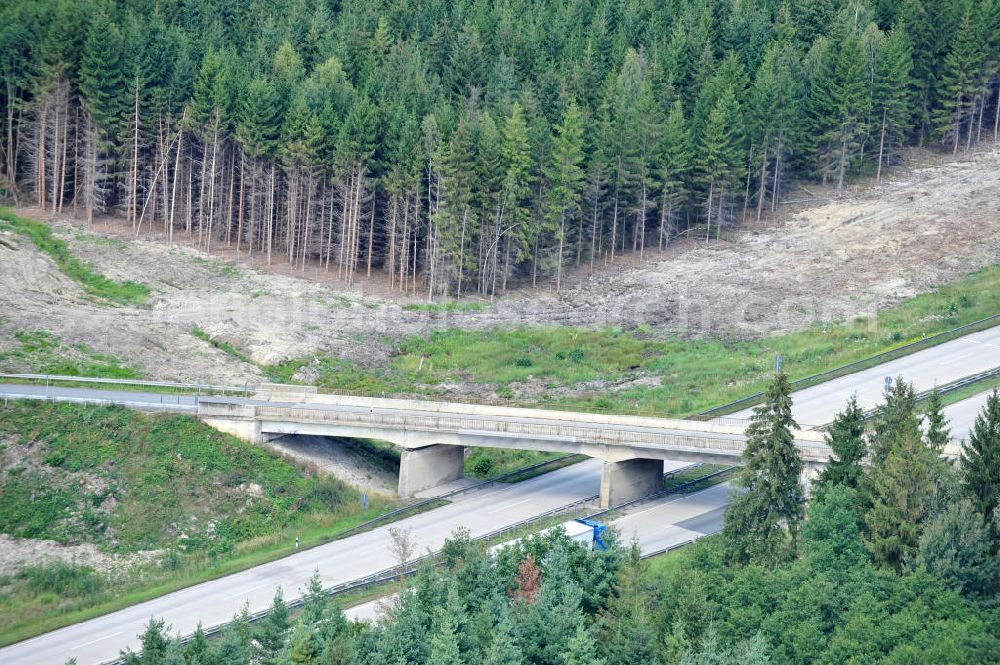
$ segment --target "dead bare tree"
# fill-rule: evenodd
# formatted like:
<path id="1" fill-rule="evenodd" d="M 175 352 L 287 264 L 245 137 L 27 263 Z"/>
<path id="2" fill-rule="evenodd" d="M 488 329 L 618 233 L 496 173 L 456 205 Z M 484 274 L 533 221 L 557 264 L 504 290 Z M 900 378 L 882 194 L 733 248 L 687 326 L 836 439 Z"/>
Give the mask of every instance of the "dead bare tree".
<path id="1" fill-rule="evenodd" d="M 390 527 L 388 530 L 390 537 L 389 550 L 397 566 L 398 575 L 401 582 L 406 576 L 406 565 L 411 559 L 417 548 L 417 544 L 412 534 L 412 530 L 408 528 Z"/>

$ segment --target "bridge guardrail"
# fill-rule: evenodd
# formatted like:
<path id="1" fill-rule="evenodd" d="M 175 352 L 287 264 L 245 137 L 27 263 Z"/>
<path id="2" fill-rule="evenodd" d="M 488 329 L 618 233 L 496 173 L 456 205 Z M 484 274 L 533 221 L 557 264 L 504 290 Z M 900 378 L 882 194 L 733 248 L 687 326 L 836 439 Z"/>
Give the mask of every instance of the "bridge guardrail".
<path id="1" fill-rule="evenodd" d="M 135 379 L 128 379 L 97 377 L 81 377 L 65 375 L 18 373 L 0 373 L 0 379 L 10 379 L 30 381 L 40 381 L 60 383 L 88 383 L 162 388 L 169 388 L 181 390 L 195 390 L 199 393 L 204 392 L 239 393 L 247 395 L 251 392 L 252 385 L 248 383 L 241 386 L 231 386 L 208 384 L 159 381 Z"/>
<path id="2" fill-rule="evenodd" d="M 719 434 L 730 434 L 738 438 L 712 437 L 710 432 L 668 433 L 650 428 L 646 431 L 631 429 L 574 427 L 570 425 L 533 424 L 448 416 L 407 414 L 399 415 L 381 413 L 377 414 L 349 411 L 310 410 L 298 408 L 257 406 L 257 418 L 264 421 L 274 420 L 304 423 L 326 423 L 377 428 L 393 427 L 402 430 L 462 434 L 547 436 L 573 444 L 643 445 L 656 447 L 689 448 L 693 450 L 724 450 L 739 453 L 746 446 L 739 432 L 724 432 Z M 800 452 L 808 459 L 827 459 L 831 450 L 818 441 L 813 445 L 799 445 Z M 706 442 L 702 445 L 698 438 Z"/>

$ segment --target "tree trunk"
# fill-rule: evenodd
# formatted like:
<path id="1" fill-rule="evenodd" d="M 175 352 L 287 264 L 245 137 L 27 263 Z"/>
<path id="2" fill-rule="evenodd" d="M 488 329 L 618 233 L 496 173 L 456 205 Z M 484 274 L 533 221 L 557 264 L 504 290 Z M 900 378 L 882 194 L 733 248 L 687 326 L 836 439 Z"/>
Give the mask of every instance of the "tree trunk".
<path id="1" fill-rule="evenodd" d="M 183 117 L 179 127 L 178 142 L 176 152 L 176 156 L 169 217 L 168 243 L 172 245 L 172 239 L 176 206 L 177 181 L 180 174 L 180 167 L 183 142 Z"/>
<path id="2" fill-rule="evenodd" d="M 714 178 L 710 180 L 710 190 L 708 196 L 707 226 L 706 233 L 706 246 L 710 238 L 711 223 L 712 217 L 714 194 Z"/>
<path id="3" fill-rule="evenodd" d="M 557 268 L 556 285 L 557 293 L 561 293 L 561 279 L 563 263 L 563 250 L 565 227 L 565 210 L 563 210 L 561 214 L 560 225 L 559 244 L 557 256 Z"/>
<path id="4" fill-rule="evenodd" d="M 370 280 L 371 275 L 372 259 L 374 244 L 374 235 L 376 207 L 375 189 L 373 187 L 372 198 L 372 207 L 369 226 L 369 233 L 367 253 L 367 264 L 366 279 Z"/>
<path id="5" fill-rule="evenodd" d="M 133 225 L 133 231 L 137 223 L 137 194 L 139 162 L 138 158 L 139 146 L 139 127 L 140 121 L 139 98 L 139 80 L 137 76 L 135 80 L 134 97 L 134 124 L 131 178 L 129 192 L 128 213 L 127 215 Z"/>
<path id="6" fill-rule="evenodd" d="M 881 182 L 881 173 L 883 161 L 886 124 L 887 111 L 884 108 L 883 113 L 883 117 L 881 125 L 878 162 L 877 168 L 876 179 L 877 184 Z"/>

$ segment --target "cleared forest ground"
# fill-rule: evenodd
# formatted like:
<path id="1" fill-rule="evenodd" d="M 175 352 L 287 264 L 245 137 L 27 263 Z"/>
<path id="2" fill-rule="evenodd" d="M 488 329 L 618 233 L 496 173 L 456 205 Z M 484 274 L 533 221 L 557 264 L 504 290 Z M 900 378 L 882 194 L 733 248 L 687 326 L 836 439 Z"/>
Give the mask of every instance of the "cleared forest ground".
<path id="1" fill-rule="evenodd" d="M 1000 149 L 950 162 L 921 152 L 922 166 L 914 164 L 880 186 L 861 186 L 840 199 L 814 205 L 789 204 L 774 222 L 737 229 L 725 240 L 682 240 L 662 254 L 647 253 L 644 263 L 631 256 L 615 266 L 599 266 L 592 276 L 584 265 L 569 277 L 569 286 L 558 295 L 545 288 L 523 289 L 488 306 L 411 308 L 418 298 L 395 296 L 378 280 L 349 289 L 313 267 L 302 273 L 279 265 L 269 272 L 234 258 L 228 249 L 214 257 L 181 245 L 168 247 L 158 229 L 137 239 L 117 221 L 105 220 L 92 231 L 72 219 L 49 220 L 28 208 L 18 213 L 48 222 L 76 256 L 112 280 L 145 283 L 152 291 L 145 306 L 121 306 L 95 300 L 22 236 L 0 244 L 0 352 L 6 369 L 38 370 L 37 355 L 21 338 L 41 329 L 53 335 L 50 356 L 100 354 L 151 378 L 236 383 L 259 381 L 265 375 L 260 366 L 324 352 L 373 368 L 386 364 L 400 339 L 451 328 L 471 329 L 536 324 L 638 327 L 649 336 L 677 333 L 694 337 L 736 334 L 742 336 L 801 330 L 816 322 L 850 320 L 1000 261 Z M 827 194 L 811 186 L 808 191 L 821 197 Z"/>

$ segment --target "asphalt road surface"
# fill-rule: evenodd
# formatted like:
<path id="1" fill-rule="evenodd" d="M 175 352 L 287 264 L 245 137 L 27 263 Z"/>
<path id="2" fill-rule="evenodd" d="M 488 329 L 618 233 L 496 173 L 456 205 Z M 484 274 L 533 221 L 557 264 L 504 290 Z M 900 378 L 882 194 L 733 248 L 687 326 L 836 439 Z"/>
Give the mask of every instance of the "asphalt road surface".
<path id="1" fill-rule="evenodd" d="M 885 385 L 885 377 L 901 377 L 914 385 L 918 392 L 1000 366 L 1000 326 L 972 334 L 877 366 L 873 368 L 835 379 L 793 393 L 793 415 L 802 427 L 828 424 L 844 406 L 851 395 L 856 393 L 861 407 L 868 410 L 881 403 Z M 952 435 L 957 439 L 968 438 L 961 433 L 963 420 L 956 416 Z M 752 409 L 746 409 L 728 417 L 749 418 Z"/>
<path id="2" fill-rule="evenodd" d="M 728 483 L 722 483 L 689 495 L 679 496 L 669 496 L 651 503 L 637 506 L 636 510 L 609 523 L 619 530 L 625 542 L 630 542 L 635 537 L 643 554 L 661 551 L 669 547 L 677 546 L 717 532 L 722 528 L 724 510 L 731 487 Z M 375 621 L 381 618 L 383 605 L 392 598 L 380 598 L 346 609 L 345 614 L 349 619 Z"/>
<path id="3" fill-rule="evenodd" d="M 251 612 L 268 607 L 278 586 L 284 589 L 288 599 L 298 596 L 313 572 L 318 570 L 325 586 L 364 577 L 396 565 L 388 548 L 389 537 L 385 526 L 222 578 L 210 581 L 100 617 L 67 627 L 0 649 L 0 663 L 7 665 L 62 665 L 74 655 L 80 665 L 90 665 L 114 658 L 123 647 L 137 648 L 137 636 L 152 617 L 163 618 L 173 633 L 190 634 L 199 622 L 207 626 L 227 621 L 247 603 Z M 396 528 L 410 529 L 420 553 L 439 549 L 447 537 L 460 527 L 467 527 L 474 538 L 598 493 L 601 461 L 587 460 L 514 485 L 494 484 L 458 495 L 451 504 L 395 523 Z M 668 463 L 668 470 L 686 465 Z"/>
<path id="4" fill-rule="evenodd" d="M 944 412 L 948 419 L 953 438 L 967 441 L 977 416 L 983 410 L 990 392 L 984 392 L 945 407 Z"/>
<path id="5" fill-rule="evenodd" d="M 90 665 L 114 658 L 122 647 L 136 645 L 136 636 L 152 616 L 164 618 L 174 632 L 191 633 L 199 621 L 207 626 L 227 620 L 246 603 L 252 612 L 269 605 L 276 587 L 283 587 L 287 598 L 295 597 L 313 572 L 318 569 L 326 585 L 363 577 L 394 564 L 387 548 L 387 526 L 306 551 L 249 570 L 206 583 L 0 649 L 0 663 L 15 665 L 61 665 L 74 655 L 81 665 Z M 475 537 L 598 493 L 601 461 L 590 460 L 510 486 L 493 485 L 457 496 L 452 504 L 399 522 L 397 526 L 411 529 L 421 551 L 438 548 L 457 527 L 466 526 Z M 865 408 L 876 405 L 882 392 L 884 377 L 902 375 L 921 390 L 1000 365 L 1000 327 L 946 343 L 881 366 L 795 393 L 795 415 L 803 425 L 829 422 L 852 392 L 857 392 Z M 623 519 L 620 525 L 627 539 L 636 533 L 642 547 L 656 550 L 718 528 L 727 490 L 723 484 L 704 492 L 650 506 Z M 49 386 L 0 385 L 0 396 L 56 396 L 73 401 L 108 400 L 136 406 L 191 411 L 195 398 L 176 395 Z M 955 433 L 975 416 L 976 405 L 972 398 L 948 408 Z"/>

